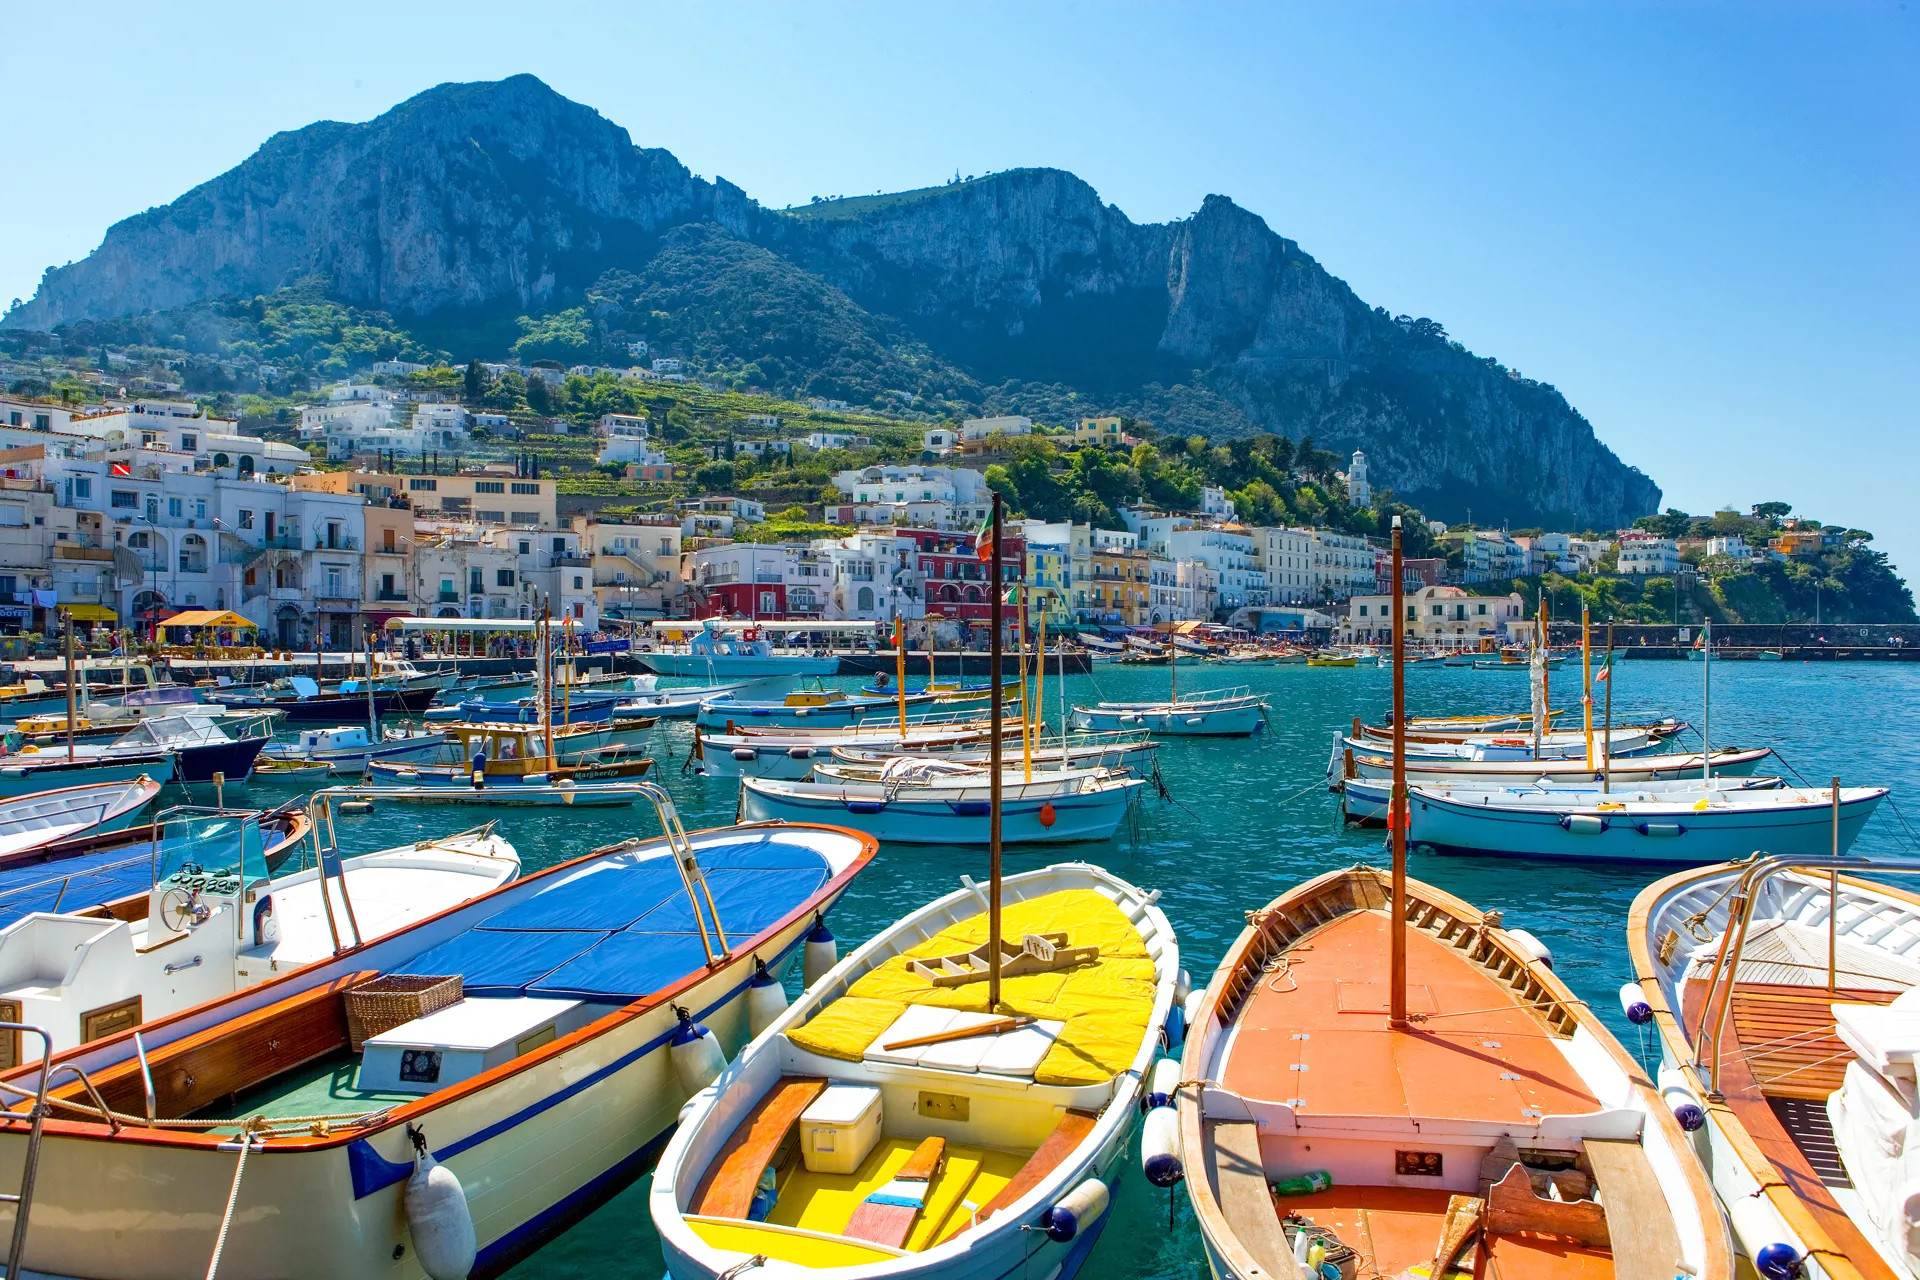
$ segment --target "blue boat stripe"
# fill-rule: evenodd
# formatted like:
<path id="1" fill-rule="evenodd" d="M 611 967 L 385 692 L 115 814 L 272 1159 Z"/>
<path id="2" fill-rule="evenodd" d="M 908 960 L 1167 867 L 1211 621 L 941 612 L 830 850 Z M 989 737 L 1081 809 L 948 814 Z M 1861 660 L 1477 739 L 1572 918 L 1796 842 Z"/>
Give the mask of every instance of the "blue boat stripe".
<path id="1" fill-rule="evenodd" d="M 509 1116 L 433 1151 L 434 1158 L 442 1163 L 512 1129 L 539 1114 L 593 1086 L 667 1044 L 676 1026 L 587 1076 Z M 357 1200 L 408 1178 L 412 1165 L 389 1162 L 363 1138 L 348 1146 L 349 1167 Z M 744 981 L 692 1015 L 697 1022 L 744 993 L 753 976 L 750 971 Z M 793 941 L 776 953 L 770 965 L 778 963 L 804 942 L 806 921 L 801 921 Z M 419 1118 L 421 1128 L 431 1122 L 430 1115 Z"/>

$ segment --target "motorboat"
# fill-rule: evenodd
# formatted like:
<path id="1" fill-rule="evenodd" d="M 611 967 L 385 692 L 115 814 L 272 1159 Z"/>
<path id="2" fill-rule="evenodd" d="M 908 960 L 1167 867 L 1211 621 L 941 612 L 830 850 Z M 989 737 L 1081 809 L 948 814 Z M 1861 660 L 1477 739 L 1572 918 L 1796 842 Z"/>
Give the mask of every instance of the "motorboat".
<path id="1" fill-rule="evenodd" d="M 874 697 L 854 696 L 837 689 L 795 690 L 780 700 L 749 700 L 731 696 L 717 698 L 701 703 L 695 722 L 702 728 L 722 728 L 742 724 L 766 727 L 844 726 L 858 724 L 867 719 L 897 716 L 902 707 L 924 710 L 939 702 L 935 695 L 925 692 Z"/>
<path id="2" fill-rule="evenodd" d="M 1677 872 L 1644 889 L 1630 908 L 1627 938 L 1635 979 L 1620 992 L 1626 1017 L 1654 1031 L 1660 1085 L 1703 1154 L 1741 1257 L 1742 1275 L 1823 1277 L 1827 1280 L 1911 1280 L 1920 1273 L 1920 1213 L 1907 1164 L 1916 1108 L 1913 1028 L 1920 1017 L 1920 896 L 1876 877 L 1920 870 L 1915 861 L 1760 856 L 1742 862 Z"/>
<path id="3" fill-rule="evenodd" d="M 24 796 L 47 790 L 99 783 L 127 782 L 143 777 L 170 781 L 176 772 L 175 753 L 168 747 L 140 753 L 127 752 L 108 757 L 84 753 L 77 745 L 71 757 L 65 749 L 27 747 L 12 755 L 0 757 L 0 798 Z"/>
<path id="4" fill-rule="evenodd" d="M 508 783 L 477 788 L 441 777 L 426 783 L 403 767 L 390 775 L 391 781 L 352 788 L 353 798 L 373 803 L 471 804 L 491 808 L 535 807 L 584 808 L 630 807 L 644 796 L 641 788 L 629 781 L 576 782 L 570 777 L 551 778 L 539 775 L 516 779 Z M 651 767 L 651 760 L 638 762 Z"/>
<path id="5" fill-rule="evenodd" d="M 654 690 L 629 696 L 615 705 L 611 717 L 617 721 L 638 716 L 660 718 L 692 718 L 697 715 L 702 702 L 736 696 L 743 691 L 756 687 L 757 681 L 742 681 L 726 684 L 694 686 Z"/>
<path id="6" fill-rule="evenodd" d="M 1676 780 L 1701 777 L 1704 771 L 1730 777 L 1751 775 L 1774 752 L 1769 748 L 1721 749 L 1709 753 L 1649 753 L 1601 758 L 1596 768 L 1581 757 L 1542 760 L 1450 759 L 1408 755 L 1406 769 L 1410 782 L 1514 783 L 1546 778 L 1554 781 L 1611 779 L 1623 783 Z M 1337 743 L 1329 767 L 1329 777 L 1336 780 L 1353 779 L 1377 781 L 1391 776 L 1392 762 L 1389 756 L 1370 754 Z"/>
<path id="7" fill-rule="evenodd" d="M 368 782 L 389 787 L 475 789 L 474 776 L 478 771 L 482 787 L 493 792 L 509 787 L 639 780 L 655 763 L 645 756 L 630 756 L 612 742 L 612 730 L 606 725 L 551 725 L 551 741 L 544 727 L 510 724 L 462 724 L 448 727 L 445 753 L 454 762 L 439 764 L 373 762 L 368 771 Z"/>
<path id="8" fill-rule="evenodd" d="M 498 702 L 475 698 L 465 700 L 452 707 L 434 708 L 425 714 L 427 721 L 462 720 L 477 722 L 539 724 L 542 719 L 542 709 L 538 697 L 527 697 L 507 702 Z M 604 692 L 589 694 L 575 692 L 565 697 L 555 695 L 545 712 L 556 722 L 602 722 L 610 720 L 616 707 L 631 699 L 626 692 Z"/>
<path id="9" fill-rule="evenodd" d="M 1409 879 L 1397 902 L 1392 872 L 1361 866 L 1322 874 L 1252 912 L 1206 987 L 1190 1003 L 1171 1133 L 1158 1144 L 1151 1114 L 1141 1141 L 1164 1158 L 1163 1180 L 1181 1173 L 1215 1280 L 1290 1280 L 1305 1275 L 1668 1279 L 1731 1280 L 1735 1272 L 1726 1228 L 1690 1139 L 1640 1065 L 1554 973 L 1548 951 L 1530 935 L 1442 890 Z"/>
<path id="10" fill-rule="evenodd" d="M 249 726 L 263 721 L 270 724 L 279 720 L 279 712 L 238 709 L 200 701 L 197 690 L 180 686 L 161 686 L 110 699 L 90 698 L 78 704 L 71 726 L 75 740 L 108 740 L 124 734 L 139 720 L 172 716 L 189 716 L 228 726 Z M 42 746 L 63 744 L 68 734 L 70 720 L 63 709 L 46 715 L 23 718 L 15 723 L 15 731 L 26 743 Z"/>
<path id="11" fill-rule="evenodd" d="M 363 774 L 371 763 L 429 762 L 440 758 L 449 739 L 440 729 L 385 730 L 376 741 L 366 725 L 341 725 L 332 727 L 301 730 L 293 742 L 267 747 L 266 757 L 280 762 L 309 761 L 325 763 L 331 773 L 349 775 Z"/>
<path id="12" fill-rule="evenodd" d="M 123 1024 L 58 1058 L 48 1078 L 37 1055 L 4 1077 L 22 1111 L 50 1084 L 21 1265 L 37 1273 L 113 1280 L 205 1273 L 217 1246 L 219 1276 L 324 1280 L 345 1276 L 498 1274 L 651 1167 L 686 1103 L 748 1039 L 748 985 L 763 965 L 774 982 L 810 936 L 875 852 L 874 841 L 840 829 L 731 827 L 687 835 L 664 793 L 650 794 L 668 836 L 629 840 L 568 861 L 358 944 L 322 949 L 319 960 L 135 1028 Z M 25 1124 L 0 1131 L 0 1159 L 18 1168 L 30 1134 Z M 140 1170 L 103 1199 L 103 1170 Z M 351 894 L 363 916 L 387 895 L 372 888 Z M 101 1229 L 95 1215 L 104 1209 L 139 1229 Z M 224 909 L 199 931 L 233 927 Z"/>
<path id="13" fill-rule="evenodd" d="M 1063 864 L 1007 877 L 1000 883 L 1002 976 L 994 1003 L 988 961 L 989 886 L 963 878 L 961 889 L 913 912 L 855 951 L 775 1018 L 686 1111 L 654 1174 L 648 1202 L 672 1280 L 798 1275 L 820 1267 L 849 1280 L 979 1280 L 1008 1276 L 1074 1278 L 1110 1220 L 1112 1188 L 1121 1181 L 1162 1035 L 1177 1031 L 1183 975 L 1173 930 L 1150 894 L 1093 865 Z"/>
<path id="14" fill-rule="evenodd" d="M 1208 736 L 1247 737 L 1264 730 L 1268 705 L 1263 697 L 1242 686 L 1233 688 L 1179 694 L 1171 701 L 1145 702 L 1101 702 L 1091 707 L 1073 706 L 1070 717 L 1072 727 L 1081 731 L 1108 732 L 1144 729 L 1161 736 Z"/>
<path id="15" fill-rule="evenodd" d="M 812 782 L 742 777 L 741 812 L 747 819 L 839 823 L 889 842 L 986 846 L 989 835 L 992 780 L 990 770 L 903 758 L 891 776 L 876 782 L 830 781 Z M 1112 839 L 1144 781 L 1121 770 L 1037 770 L 1025 781 L 1017 761 L 1002 773 L 1002 840 L 1010 845 Z"/>
<path id="16" fill-rule="evenodd" d="M 43 1028 L 57 1053 L 263 982 L 365 944 L 515 879 L 520 863 L 512 846 L 486 828 L 343 859 L 330 845 L 313 867 L 268 869 L 260 821 L 249 813 L 180 809 L 163 815 L 156 847 L 134 870 L 151 878 L 142 909 L 122 915 L 66 897 L 63 910 L 31 911 L 0 928 L 0 1004 L 13 1001 L 16 1021 Z M 5 876 L 7 893 L 41 892 L 69 875 L 63 867 L 30 866 Z M 324 833 L 331 817 L 322 817 L 315 827 Z"/>
<path id="17" fill-rule="evenodd" d="M 729 630 L 718 629 L 711 619 L 704 621 L 683 649 L 640 651 L 634 656 L 651 671 L 661 676 L 698 678 L 710 683 L 781 676 L 796 677 L 835 675 L 839 669 L 838 657 L 808 653 L 776 653 L 768 637 L 752 625 Z M 684 623 L 673 630 L 686 630 Z"/>
<path id="18" fill-rule="evenodd" d="M 991 729 L 981 721 L 954 725 L 910 726 L 903 736 L 896 722 L 873 723 L 861 731 L 771 731 L 764 733 L 714 733 L 696 729 L 692 753 L 694 772 L 708 777 L 753 777 L 801 780 L 809 774 L 815 761 L 829 759 L 835 747 L 860 748 L 887 751 L 932 750 L 975 745 L 988 739 Z"/>
<path id="19" fill-rule="evenodd" d="M 1734 860 L 1758 851 L 1815 856 L 1831 849 L 1830 828 L 1837 822 L 1838 849 L 1844 853 L 1889 790 L 1877 787 L 1846 788 L 1839 794 L 1837 820 L 1830 815 L 1830 792 L 1798 786 L 1764 790 L 1722 789 L 1702 780 L 1615 787 L 1607 794 L 1567 797 L 1549 789 L 1491 786 L 1487 784 L 1423 783 L 1411 785 L 1411 842 L 1444 853 L 1487 854 L 1543 858 L 1708 863 Z"/>
<path id="20" fill-rule="evenodd" d="M 1458 780 L 1443 785 L 1466 785 L 1515 794 L 1544 794 L 1566 802 L 1598 805 L 1615 799 L 1646 798 L 1678 794 L 1693 802 L 1705 791 L 1777 790 L 1785 786 L 1784 780 L 1775 776 L 1721 775 L 1702 781 L 1697 767 L 1689 779 L 1627 782 L 1617 778 L 1611 780 L 1583 775 L 1560 777 Z M 1348 822 L 1363 826 L 1384 825 L 1389 808 L 1391 776 L 1381 778 L 1351 779 L 1341 785 L 1343 815 Z M 1410 767 L 1407 778 L 1414 778 Z"/>
<path id="21" fill-rule="evenodd" d="M 0 801 L 0 873 L 24 855 L 35 853 L 59 842 L 124 831 L 160 792 L 161 783 L 142 777 L 126 782 L 103 783 L 52 790 Z"/>
<path id="22" fill-rule="evenodd" d="M 248 694 L 216 689 L 205 691 L 210 700 L 236 709 L 281 711 L 289 724 L 337 723 L 347 720 L 396 714 L 417 714 L 429 707 L 438 693 L 437 689 L 412 689 L 350 694 L 322 694 L 317 683 L 307 676 L 292 676 L 285 683 L 289 694 Z"/>

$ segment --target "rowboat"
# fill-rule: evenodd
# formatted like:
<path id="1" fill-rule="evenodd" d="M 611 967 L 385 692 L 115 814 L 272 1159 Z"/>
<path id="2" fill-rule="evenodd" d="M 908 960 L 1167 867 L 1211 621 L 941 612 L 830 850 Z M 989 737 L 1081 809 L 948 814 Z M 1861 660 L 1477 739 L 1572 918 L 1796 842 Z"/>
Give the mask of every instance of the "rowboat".
<path id="1" fill-rule="evenodd" d="M 1399 903 L 1388 871 L 1361 866 L 1320 875 L 1256 911 L 1188 1012 L 1188 1036 L 1177 1080 L 1177 1130 L 1158 1150 L 1170 1161 L 1163 1178 L 1182 1174 L 1215 1280 L 1292 1280 L 1307 1271 L 1330 1275 L 1582 1278 L 1731 1280 L 1732 1254 L 1708 1180 L 1658 1090 L 1592 1011 L 1559 980 L 1538 940 L 1442 890 L 1409 879 Z M 1392 955 L 1405 959 L 1398 984 Z M 1156 1136 L 1151 1116 L 1142 1146 Z"/>
<path id="2" fill-rule="evenodd" d="M 130 781 L 63 788 L 0 801 L 0 869 L 21 855 L 38 852 L 55 843 L 90 835 L 123 831 L 160 792 L 161 784 L 143 777 Z"/>
<path id="3" fill-rule="evenodd" d="M 349 775 L 364 774 L 372 763 L 393 764 L 430 761 L 439 758 L 445 748 L 446 736 L 438 730 L 388 730 L 375 742 L 364 725 L 346 725 L 329 728 L 301 730 L 293 743 L 275 744 L 265 751 L 266 758 L 281 762 L 306 762 L 326 765 L 330 772 Z"/>
<path id="4" fill-rule="evenodd" d="M 1920 895 L 1862 877 L 1862 871 L 1912 873 L 1920 864 L 1906 859 L 1865 867 L 1857 859 L 1760 857 L 1744 863 L 1679 872 L 1644 889 L 1629 911 L 1628 942 L 1636 979 L 1620 993 L 1627 1017 L 1656 1031 L 1662 1089 L 1703 1152 L 1743 1262 L 1763 1277 L 1814 1276 L 1832 1280 L 1911 1280 L 1920 1270 L 1905 1137 L 1915 1118 L 1914 1009 L 1920 984 Z"/>
<path id="5" fill-rule="evenodd" d="M 855 725 L 868 718 L 897 715 L 900 706 L 923 709 L 936 704 L 935 696 L 924 692 L 883 697 L 856 697 L 839 690 L 799 690 L 780 700 L 745 700 L 729 696 L 702 702 L 695 721 L 702 728 L 720 728 L 735 724 L 750 724 L 763 727 L 832 726 Z"/>
<path id="6" fill-rule="evenodd" d="M 1137 767 L 1145 763 L 1160 745 L 1140 733 L 1114 735 L 1092 735 L 1068 740 L 1050 739 L 1033 748 L 1031 755 L 1034 766 L 1048 768 Z M 904 757 L 931 757 L 979 767 L 989 760 L 991 752 L 987 745 L 940 748 L 903 748 L 887 749 L 836 745 L 828 750 L 832 760 L 840 764 L 882 767 L 888 760 Z M 1018 762 L 1018 744 L 1004 744 L 1007 761 Z"/>
<path id="7" fill-rule="evenodd" d="M 1829 848 L 1828 792 L 1802 787 L 1761 790 L 1720 790 L 1698 781 L 1615 788 L 1609 796 L 1569 799 L 1547 791 L 1473 784 L 1424 783 L 1411 786 L 1411 841 L 1443 853 L 1470 853 L 1565 859 L 1707 863 L 1733 860 L 1758 851 L 1815 856 Z M 1888 792 L 1886 788 L 1846 788 L 1840 796 L 1839 847 L 1843 853 Z"/>
<path id="8" fill-rule="evenodd" d="M 612 716 L 615 721 L 641 716 L 661 718 L 691 718 L 697 715 L 701 702 L 733 696 L 754 686 L 755 681 L 741 681 L 733 683 L 654 690 L 629 696 L 614 706 Z"/>
<path id="9" fill-rule="evenodd" d="M 1070 718 L 1071 727 L 1082 731 L 1109 732 L 1144 729 L 1161 736 L 1210 736 L 1247 737 L 1264 730 L 1267 705 L 1263 697 L 1242 687 L 1177 695 L 1171 702 L 1101 702 L 1091 707 L 1073 706 Z"/>
<path id="10" fill-rule="evenodd" d="M 1616 782 L 1631 783 L 1699 778 L 1708 766 L 1714 776 L 1747 776 L 1773 753 L 1770 748 L 1716 750 L 1703 759 L 1701 752 L 1642 754 L 1601 759 L 1597 768 L 1580 757 L 1552 760 L 1458 760 L 1408 756 L 1406 773 L 1410 781 L 1440 783 L 1521 782 L 1543 778 L 1554 780 L 1595 780 L 1609 776 Z M 1329 770 L 1331 778 L 1377 780 L 1391 777 L 1391 757 L 1337 748 Z"/>
<path id="11" fill-rule="evenodd" d="M 1628 782 L 1616 776 L 1610 781 L 1584 774 L 1571 777 L 1452 779 L 1442 785 L 1479 787 L 1505 794 L 1539 794 L 1570 802 L 1592 804 L 1683 793 L 1690 802 L 1697 800 L 1703 791 L 1776 790 L 1786 785 L 1780 777 L 1718 774 L 1708 781 L 1701 781 L 1697 767 L 1691 779 Z M 1350 823 L 1366 826 L 1385 825 L 1392 785 L 1390 777 L 1347 780 L 1341 787 L 1343 817 Z M 1407 776 L 1411 782 L 1415 774 L 1410 767 Z"/>
<path id="12" fill-rule="evenodd" d="M 1409 724 L 1404 738 L 1412 745 L 1445 744 L 1518 747 L 1532 747 L 1534 740 L 1529 723 L 1524 722 L 1507 730 L 1444 728 L 1433 722 L 1414 721 Z M 1623 725 L 1593 731 L 1596 740 L 1603 741 L 1610 731 L 1616 744 L 1636 738 L 1644 740 L 1671 737 L 1687 727 L 1683 722 L 1670 718 L 1656 723 L 1636 726 Z M 1544 730 L 1540 735 L 1541 746 L 1578 746 L 1584 751 L 1586 738 L 1585 729 Z M 1355 724 L 1352 735 L 1358 739 L 1369 739 L 1383 748 L 1394 736 L 1392 726 Z"/>
<path id="13" fill-rule="evenodd" d="M 25 866 L 0 875 L 0 887 L 14 904 L 51 897 L 58 908 L 18 915 L 0 932 L 0 1011 L 7 1021 L 43 1028 L 56 1052 L 247 987 L 339 953 L 344 939 L 371 941 L 510 881 L 520 870 L 514 848 L 487 828 L 343 859 L 329 846 L 317 867 L 268 869 L 260 820 L 250 812 L 175 809 L 160 816 L 158 841 L 144 854 L 85 869 L 56 864 Z M 123 898 L 135 882 L 148 886 L 130 912 L 94 905 L 108 894 Z"/>
<path id="14" fill-rule="evenodd" d="M 30 795 L 45 790 L 101 783 L 126 782 L 143 777 L 171 780 L 175 771 L 174 753 L 167 749 L 102 758 L 77 754 L 70 760 L 64 749 L 50 748 L 43 750 L 28 748 L 17 754 L 0 759 L 0 798 Z"/>
<path id="15" fill-rule="evenodd" d="M 1105 1228 L 1161 1036 L 1174 1022 L 1182 975 L 1173 930 L 1150 895 L 1095 866 L 1066 863 L 1002 879 L 1001 950 L 1010 957 L 996 1003 L 978 957 L 988 940 L 988 887 L 972 882 L 902 919 L 849 956 L 777 1017 L 687 1109 L 655 1172 L 648 1202 L 672 1280 L 795 1275 L 821 1267 L 849 1280 L 974 1280 L 1015 1275 L 1072 1280 Z"/>
<path id="16" fill-rule="evenodd" d="M 889 842 L 985 846 L 988 842 L 992 773 L 981 768 L 956 776 L 901 777 L 883 782 L 810 782 L 742 777 L 741 812 L 747 819 L 839 823 Z M 1008 843 L 1053 843 L 1111 839 L 1143 783 L 1140 779 L 1112 770 L 1035 771 L 1031 782 L 1023 780 L 1017 767 L 1002 772 L 1003 840 Z"/>
<path id="17" fill-rule="evenodd" d="M 476 788 L 437 777 L 430 781 L 408 777 L 409 771 L 399 771 L 381 785 L 354 786 L 348 793 L 354 798 L 372 803 L 465 804 L 493 808 L 524 807 L 585 808 L 629 807 L 644 795 L 635 781 L 578 782 L 566 777 L 550 780 L 544 775 L 518 779 L 502 785 Z M 652 760 L 638 762 L 643 767 L 633 775 L 636 780 Z"/>
<path id="18" fill-rule="evenodd" d="M 1309 656 L 1306 661 L 1306 666 L 1321 668 L 1351 668 L 1358 666 L 1358 657 L 1351 655 L 1327 654 Z"/>
<path id="19" fill-rule="evenodd" d="M 720 734 L 696 730 L 693 758 L 695 773 L 711 777 L 753 777 L 795 780 L 805 779 L 816 761 L 829 758 L 835 746 L 890 751 L 933 749 L 970 745 L 986 741 L 987 729 L 979 725 L 910 727 L 903 736 L 894 722 L 868 725 L 863 731 L 816 733 L 810 731 Z"/>
<path id="20" fill-rule="evenodd" d="M 104 1279 L 203 1276 L 217 1248 L 222 1280 L 390 1275 L 495 1275 L 650 1167 L 684 1103 L 747 1038 L 746 993 L 761 961 L 775 979 L 820 920 L 874 853 L 874 842 L 837 830 L 728 828 L 686 835 L 664 793 L 651 794 L 670 836 L 612 845 L 227 996 L 62 1053 L 41 1138 L 23 1261 L 33 1271 Z M 0 1165 L 19 1168 L 30 1134 L 19 1126 L 0 1131 Z M 46 1077 L 38 1061 L 5 1077 L 25 1106 Z M 102 1195 L 102 1170 L 134 1174 L 107 1198 Z M 102 1212 L 137 1229 L 103 1227 Z"/>
<path id="21" fill-rule="evenodd" d="M 1423 738 L 1409 734 L 1405 749 L 1409 760 L 1474 762 L 1587 760 L 1587 741 L 1581 733 L 1542 734 L 1537 749 L 1531 737 L 1521 733 L 1471 736 L 1454 739 L 1442 736 Z M 1658 750 L 1666 738 L 1643 729 L 1623 728 L 1607 733 L 1595 731 L 1592 758 L 1598 760 L 1609 754 L 1618 759 Z M 1355 737 L 1336 735 L 1335 754 L 1347 749 L 1370 754 L 1390 749 L 1390 743 L 1374 736 Z"/>

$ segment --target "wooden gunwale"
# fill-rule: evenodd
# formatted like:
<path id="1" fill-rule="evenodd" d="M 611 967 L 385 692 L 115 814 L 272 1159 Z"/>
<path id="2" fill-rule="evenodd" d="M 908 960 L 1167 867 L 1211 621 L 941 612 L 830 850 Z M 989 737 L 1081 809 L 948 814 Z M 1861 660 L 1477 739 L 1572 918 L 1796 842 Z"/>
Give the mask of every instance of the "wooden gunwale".
<path id="1" fill-rule="evenodd" d="M 1787 1182 L 1776 1165 L 1750 1133 L 1735 1108 L 1723 1098 L 1715 1101 L 1691 1065 L 1692 1045 L 1661 987 L 1647 929 L 1655 904 L 1692 882 L 1739 872 L 1726 864 L 1678 871 L 1644 888 L 1630 907 L 1627 934 L 1629 950 L 1642 996 L 1652 1010 L 1654 1025 L 1707 1114 L 1768 1201 L 1833 1280 L 1888 1280 L 1893 1273 L 1875 1256 L 1870 1269 L 1863 1269 Z M 1894 886 L 1843 874 L 1841 883 L 1901 899 L 1920 910 L 1920 894 Z"/>
<path id="2" fill-rule="evenodd" d="M 342 1126 L 326 1136 L 290 1135 L 264 1138 L 267 1151 L 312 1152 L 343 1146 L 410 1122 L 562 1055 L 664 1005 L 717 971 L 711 967 L 689 974 L 531 1052 L 416 1101 L 374 1112 L 382 1117 L 374 1124 Z M 761 821 L 688 832 L 689 839 L 725 831 L 760 828 L 783 830 L 823 830 L 850 837 L 862 847 L 850 864 L 791 912 L 729 952 L 735 963 L 742 963 L 761 944 L 819 910 L 819 901 L 836 899 L 877 853 L 879 840 L 853 829 L 826 824 Z M 217 1132 L 152 1129 L 126 1124 L 116 1134 L 106 1123 L 48 1116 L 43 1127 L 44 1134 L 206 1150 L 234 1140 Z M 233 997 L 226 995 L 55 1056 L 55 1068 L 72 1057 L 131 1042 L 134 1031 L 167 1026 L 207 1011 Z M 607 854 L 607 846 L 501 886 L 496 892 L 546 878 Z M 249 996 L 291 983 L 308 971 L 305 966 L 244 989 Z M 475 905 L 475 898 L 416 922 L 415 929 Z M 36 1075 L 38 1063 L 0 1074 L 0 1080 L 14 1082 Z M 395 936 L 389 935 L 316 963 L 339 962 Z M 233 1021 L 243 1024 L 255 1021 L 273 1001 Z M 0 1122 L 9 1114 L 25 1119 L 24 1112 L 0 1111 Z M 12 1130 L 7 1121 L 0 1134 Z"/>

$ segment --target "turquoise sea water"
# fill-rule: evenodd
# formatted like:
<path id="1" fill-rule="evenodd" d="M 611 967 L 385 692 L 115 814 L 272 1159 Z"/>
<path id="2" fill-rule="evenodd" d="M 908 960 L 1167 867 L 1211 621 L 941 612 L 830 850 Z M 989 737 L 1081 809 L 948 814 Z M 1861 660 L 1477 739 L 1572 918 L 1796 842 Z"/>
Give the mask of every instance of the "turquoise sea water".
<path id="1" fill-rule="evenodd" d="M 1245 915 L 1315 873 L 1361 860 L 1384 863 L 1381 832 L 1344 829 L 1324 780 L 1333 734 L 1356 714 L 1378 723 L 1390 701 L 1390 672 L 1376 668 L 1330 669 L 1298 666 L 1179 669 L 1183 691 L 1247 683 L 1272 703 L 1270 731 L 1251 740 L 1172 740 L 1159 753 L 1172 803 L 1148 799 L 1136 835 L 1110 843 L 1008 851 L 1009 871 L 1074 859 L 1097 862 L 1145 888 L 1158 888 L 1196 986 L 1203 985 Z M 1810 782 L 1891 785 L 1895 804 L 1920 828 L 1920 760 L 1911 749 L 1920 720 L 1920 665 L 1714 663 L 1711 731 L 1716 745 L 1771 745 Z M 1620 1015 L 1614 993 L 1631 976 L 1624 945 L 1625 914 L 1636 893 L 1657 875 L 1649 868 L 1415 856 L 1409 871 L 1535 933 L 1553 950 L 1557 971 L 1635 1049 L 1641 1041 Z M 1134 1173 L 1119 1190 L 1110 1224 L 1081 1274 L 1102 1277 L 1200 1277 L 1205 1268 L 1182 1190 L 1169 1199 Z M 921 904 L 953 889 L 962 873 L 985 877 L 986 851 L 885 845 L 829 920 L 845 951 Z M 522 1280 L 663 1274 L 658 1242 L 648 1219 L 644 1178 L 514 1270 Z M 652 813 L 643 807 L 603 811 L 500 810 L 499 827 L 532 871 L 632 834 L 655 835 Z M 1410 715 L 1502 712 L 1524 706 L 1527 680 L 1519 673 L 1421 667 L 1406 673 Z M 1699 663 L 1641 661 L 1616 666 L 1615 723 L 1674 716 L 1700 724 L 1703 668 Z M 682 772 L 692 729 L 682 720 L 655 729 L 656 777 L 674 794 L 689 828 L 731 822 L 738 785 Z M 468 827 L 495 815 L 470 807 L 383 806 L 375 817 L 341 819 L 339 831 L 348 853 Z M 1068 702 L 1160 696 L 1167 672 L 1106 666 L 1066 680 Z M 1894 807 L 1882 804 L 1855 849 L 1868 855 L 1920 854 Z M 1554 673 L 1555 704 L 1577 706 L 1578 672 L 1571 665 Z M 228 801 L 276 802 L 294 790 L 285 784 L 257 783 Z M 1048 680 L 1049 721 L 1058 724 L 1057 683 Z"/>

